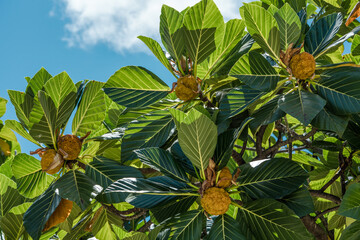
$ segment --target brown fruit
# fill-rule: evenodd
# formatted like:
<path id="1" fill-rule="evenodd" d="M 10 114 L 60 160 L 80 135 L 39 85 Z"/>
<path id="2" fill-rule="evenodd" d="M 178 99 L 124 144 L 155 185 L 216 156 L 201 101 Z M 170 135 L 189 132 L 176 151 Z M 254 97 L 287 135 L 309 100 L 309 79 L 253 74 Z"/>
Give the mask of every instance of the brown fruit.
<path id="1" fill-rule="evenodd" d="M 60 137 L 58 141 L 58 150 L 65 160 L 75 160 L 78 156 L 81 150 L 82 144 L 81 140 L 76 136 L 74 135 L 65 135 L 61 137 Z"/>
<path id="2" fill-rule="evenodd" d="M 45 171 L 50 174 L 54 174 L 58 172 L 62 167 L 64 163 L 64 158 L 53 149 L 48 149 L 42 154 L 41 163 L 42 170 Z"/>
<path id="3" fill-rule="evenodd" d="M 177 84 L 175 88 L 175 92 L 177 97 L 181 100 L 185 101 L 189 101 L 195 98 L 198 94 L 198 86 L 199 86 L 198 82 L 195 78 L 194 76 L 188 75 L 189 76 L 185 76 L 178 79 Z"/>
<path id="4" fill-rule="evenodd" d="M 290 61 L 290 68 L 294 77 L 295 77 L 302 80 L 309 78 L 314 74 L 316 65 L 314 57 L 309 53 L 305 52 L 301 53 L 293 56 Z"/>
<path id="5" fill-rule="evenodd" d="M 232 175 L 228 167 L 224 167 L 220 172 L 219 177 L 217 184 L 218 187 L 223 188 L 229 187 L 231 184 L 232 179 Z"/>
<path id="6" fill-rule="evenodd" d="M 222 188 L 213 187 L 206 190 L 202 198 L 201 199 L 201 205 L 207 213 L 211 214 L 212 215 L 221 215 L 226 213 L 231 202 L 229 195 L 223 188 Z"/>
<path id="7" fill-rule="evenodd" d="M 10 147 L 8 143 L 1 139 L 0 140 L 0 149 L 2 153 L 6 156 L 12 155 L 11 154 Z"/>
<path id="8" fill-rule="evenodd" d="M 48 230 L 54 226 L 58 225 L 60 223 L 64 222 L 70 214 L 73 206 L 73 202 L 69 200 L 65 199 L 61 199 L 60 203 L 59 204 L 46 223 L 44 227 L 43 231 L 47 231 Z"/>

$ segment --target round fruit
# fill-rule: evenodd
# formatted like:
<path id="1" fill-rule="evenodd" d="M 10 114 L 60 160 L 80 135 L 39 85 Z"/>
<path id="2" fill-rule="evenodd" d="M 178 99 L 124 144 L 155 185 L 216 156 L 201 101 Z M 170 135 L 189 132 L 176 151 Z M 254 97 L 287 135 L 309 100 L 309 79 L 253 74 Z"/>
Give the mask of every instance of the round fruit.
<path id="1" fill-rule="evenodd" d="M 207 213 L 208 213 L 212 215 L 221 215 L 226 213 L 231 202 L 229 195 L 224 189 L 215 187 L 213 187 L 206 190 L 202 198 L 201 199 L 201 205 Z"/>
<path id="2" fill-rule="evenodd" d="M 10 147 L 8 143 L 1 139 L 0 140 L 0 149 L 2 153 L 6 156 L 12 155 L 11 154 Z"/>
<path id="3" fill-rule="evenodd" d="M 179 78 L 177 82 L 177 86 L 175 88 L 175 92 L 177 97 L 181 100 L 185 101 L 189 101 L 195 98 L 198 94 L 198 82 L 195 78 L 194 76 L 189 75 L 187 76 L 186 76 Z"/>
<path id="4" fill-rule="evenodd" d="M 43 154 L 41 160 L 41 164 L 42 170 L 48 172 L 46 173 L 52 174 L 57 173 L 62 167 L 64 163 L 64 158 L 53 149 L 47 149 Z"/>
<path id="5" fill-rule="evenodd" d="M 64 222 L 70 214 L 73 206 L 73 202 L 69 200 L 65 199 L 61 199 L 60 203 L 59 204 L 46 223 L 44 227 L 43 231 L 47 231 L 48 230 L 54 226 L 58 225 L 60 223 Z"/>
<path id="6" fill-rule="evenodd" d="M 223 188 L 229 187 L 231 184 L 232 179 L 232 175 L 228 167 L 224 167 L 220 172 L 219 178 L 217 184 L 218 187 Z"/>
<path id="7" fill-rule="evenodd" d="M 60 137 L 58 141 L 58 148 L 59 152 L 63 157 L 66 160 L 75 160 L 78 156 L 81 150 L 82 143 L 80 139 L 77 136 L 73 135 L 65 135 L 61 137 Z"/>
<path id="8" fill-rule="evenodd" d="M 294 76 L 299 79 L 303 80 L 309 78 L 314 74 L 315 70 L 315 65 L 316 65 L 314 57 L 309 53 L 305 52 L 301 53 L 293 56 L 290 61 L 290 65 L 289 65 L 293 75 Z"/>

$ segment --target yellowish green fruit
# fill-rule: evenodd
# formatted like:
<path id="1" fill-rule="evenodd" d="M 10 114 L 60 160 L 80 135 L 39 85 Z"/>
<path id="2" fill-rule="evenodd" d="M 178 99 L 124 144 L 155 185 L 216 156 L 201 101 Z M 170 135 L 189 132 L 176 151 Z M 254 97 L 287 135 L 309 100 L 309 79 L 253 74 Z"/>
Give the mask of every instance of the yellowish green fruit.
<path id="1" fill-rule="evenodd" d="M 189 101 L 195 98 L 198 94 L 198 86 L 199 86 L 198 82 L 194 76 L 188 75 L 189 76 L 180 77 L 177 82 L 175 89 L 176 96 L 181 100 L 186 101 L 184 102 Z"/>
<path id="2" fill-rule="evenodd" d="M 76 136 L 74 135 L 65 135 L 61 137 L 60 137 L 57 144 L 58 144 L 58 150 L 65 160 L 75 160 L 78 156 L 79 155 L 81 150 L 82 144 L 81 140 Z"/>
<path id="3" fill-rule="evenodd" d="M 6 142 L 4 140 L 0 139 L 0 149 L 2 153 L 6 156 L 10 156 L 11 154 L 10 145 Z"/>
<path id="4" fill-rule="evenodd" d="M 293 56 L 290 61 L 290 65 L 289 66 L 292 72 L 293 76 L 297 78 L 298 79 L 304 80 L 309 78 L 314 75 L 316 65 L 314 57 L 309 53 L 305 52 L 301 53 Z"/>
<path id="5" fill-rule="evenodd" d="M 64 163 L 64 161 L 61 155 L 57 153 L 54 149 L 47 149 L 43 154 L 41 160 L 41 166 L 43 171 L 45 171 L 50 174 L 54 174 L 58 172 L 62 167 Z"/>
<path id="6" fill-rule="evenodd" d="M 229 187 L 231 184 L 232 179 L 232 175 L 228 167 L 224 167 L 220 172 L 217 184 L 218 187 L 223 188 Z"/>
<path id="7" fill-rule="evenodd" d="M 203 207 L 206 212 L 212 215 L 221 215 L 226 213 L 228 209 L 231 202 L 229 194 L 222 188 L 213 187 L 206 190 L 202 198 L 201 199 L 201 206 Z"/>

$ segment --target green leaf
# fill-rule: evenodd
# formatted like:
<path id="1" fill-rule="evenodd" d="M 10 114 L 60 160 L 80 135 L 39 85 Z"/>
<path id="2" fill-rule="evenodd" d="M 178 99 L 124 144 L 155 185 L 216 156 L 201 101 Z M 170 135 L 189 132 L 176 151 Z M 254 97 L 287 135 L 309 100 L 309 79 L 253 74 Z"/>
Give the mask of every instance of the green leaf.
<path id="1" fill-rule="evenodd" d="M 360 37 L 359 35 L 355 35 L 353 39 L 353 41 L 351 45 L 351 54 L 354 56 L 359 56 L 360 54 Z"/>
<path id="2" fill-rule="evenodd" d="M 289 4 L 294 10 L 296 13 L 303 9 L 304 8 L 306 8 L 306 0 L 286 0 L 285 2 Z"/>
<path id="3" fill-rule="evenodd" d="M 6 106 L 7 100 L 3 98 L 0 97 L 0 117 L 1 117 L 5 114 L 6 110 Z"/>
<path id="4" fill-rule="evenodd" d="M 91 178 L 95 182 L 104 188 L 104 189 L 117 180 L 122 178 L 133 177 L 138 178 L 142 178 L 143 176 L 140 171 L 133 167 L 121 165 L 117 162 L 100 156 L 95 156 L 92 162 L 87 165 L 86 168 L 85 174 Z"/>
<path id="5" fill-rule="evenodd" d="M 343 231 L 341 235 L 340 240 L 356 240 L 360 238 L 360 221 L 354 221 L 350 226 L 346 227 L 344 231 Z"/>
<path id="6" fill-rule="evenodd" d="M 187 182 L 189 180 L 183 168 L 175 161 L 170 153 L 160 148 L 151 147 L 153 148 L 149 148 L 139 149 L 134 151 L 137 156 L 140 160 L 143 163 L 158 171 L 159 171 L 168 176 L 174 179 L 179 181 L 183 181 Z"/>
<path id="7" fill-rule="evenodd" d="M 305 91 L 297 90 L 297 91 L 284 95 L 280 97 L 278 103 L 280 109 L 297 119 L 306 126 L 312 121 L 319 112 L 323 109 L 326 104 L 326 101 L 318 95 Z"/>
<path id="8" fill-rule="evenodd" d="M 217 128 L 215 124 L 205 115 L 193 109 L 189 112 L 187 116 L 184 120 L 180 125 L 180 129 L 178 131 L 178 136 L 180 145 L 185 154 L 195 166 L 199 168 L 202 175 L 209 164 L 209 159 L 212 157 L 216 147 L 217 139 Z"/>
<path id="9" fill-rule="evenodd" d="M 257 43 L 271 56 L 279 60 L 280 48 L 280 33 L 278 27 L 277 21 L 266 9 L 254 4 L 245 4 L 240 10 L 241 15 L 243 19 L 245 19 L 246 26 L 248 31 Z"/>
<path id="10" fill-rule="evenodd" d="M 74 117 L 72 124 L 72 132 L 74 135 L 78 135 L 82 136 L 89 132 L 93 131 L 98 128 L 101 124 L 105 117 L 106 108 L 104 98 L 104 94 L 102 90 L 103 83 L 94 81 L 90 81 L 86 86 L 80 103 Z"/>
<path id="11" fill-rule="evenodd" d="M 200 239 L 200 238 L 202 231 L 203 222 L 205 221 L 203 211 L 196 210 L 192 210 L 185 213 L 174 216 L 168 223 L 166 227 L 170 227 L 172 232 L 173 232 L 173 239 L 185 240 L 192 239 Z"/>
<path id="12" fill-rule="evenodd" d="M 50 79 L 45 83 L 44 88 L 45 92 L 50 96 L 54 103 L 56 108 L 60 108 L 59 107 L 62 101 L 68 96 L 70 92 L 76 92 L 77 90 L 74 83 L 66 72 L 63 72 L 59 74 Z"/>
<path id="13" fill-rule="evenodd" d="M 264 93 L 253 89 L 245 85 L 234 88 L 227 93 L 224 98 L 221 99 L 219 106 L 220 111 L 217 118 L 217 124 L 240 113 L 247 109 L 248 107 L 262 96 L 264 95 Z"/>
<path id="14" fill-rule="evenodd" d="M 261 91 L 269 91 L 275 89 L 276 85 L 280 78 L 279 74 L 276 71 L 266 59 L 260 54 L 254 51 L 252 51 L 241 58 L 235 64 L 232 68 L 229 74 L 230 75 L 238 79 L 246 84 L 252 88 Z"/>
<path id="15" fill-rule="evenodd" d="M 251 197 L 256 199 L 263 198 L 280 198 L 296 190 L 307 179 L 308 175 L 298 164 L 289 159 L 281 158 L 276 158 L 269 160 L 262 160 L 245 164 L 242 168 L 241 176 L 238 178 L 239 190 L 245 191 Z"/>
<path id="16" fill-rule="evenodd" d="M 170 89 L 162 80 L 153 73 L 146 69 L 141 67 L 133 66 L 128 66 L 122 68 L 112 75 L 104 86 L 104 90 L 107 95 L 114 101 L 119 104 L 128 107 L 141 107 L 145 106 L 150 105 L 156 101 L 166 96 Z"/>
<path id="17" fill-rule="evenodd" d="M 114 239 L 114 240 L 118 239 L 115 232 L 114 233 L 114 228 L 118 226 L 122 226 L 123 222 L 120 218 L 120 217 L 110 212 L 103 209 L 98 217 L 94 223 L 93 227 L 92 232 L 98 240 L 99 239 L 105 239 L 110 240 Z"/>
<path id="18" fill-rule="evenodd" d="M 207 239 L 210 240 L 245 240 L 247 239 L 241 231 L 241 227 L 239 223 L 234 219 L 228 215 L 227 214 L 223 214 L 223 215 L 218 216 L 215 220 L 212 227 L 211 228 Z"/>
<path id="19" fill-rule="evenodd" d="M 360 72 L 360 68 L 357 66 L 343 66 L 324 71 L 321 76 L 321 80 L 316 83 L 318 92 L 319 95 L 325 99 L 326 99 L 332 110 L 338 114 L 342 115 L 360 112 L 360 84 L 358 78 Z"/>
<path id="20" fill-rule="evenodd" d="M 21 123 L 20 123 L 15 120 L 6 120 L 5 122 L 6 126 L 7 126 L 17 133 L 21 136 L 40 147 L 41 147 L 40 143 L 33 138 L 26 130 Z"/>
<path id="21" fill-rule="evenodd" d="M 305 51 L 311 54 L 316 58 L 328 45 L 334 37 L 338 31 L 342 23 L 343 17 L 341 13 L 334 13 L 321 18 L 315 22 L 306 33 L 305 38 L 304 47 Z"/>
<path id="22" fill-rule="evenodd" d="M 61 197 L 75 202 L 79 206 L 80 206 L 82 210 L 85 210 L 90 203 L 102 189 L 102 187 L 98 185 L 91 179 L 83 173 L 76 170 L 73 170 L 68 172 L 60 178 L 54 183 L 53 188 L 58 192 Z"/>
<path id="23" fill-rule="evenodd" d="M 160 45 L 158 42 L 148 37 L 142 36 L 138 36 L 138 37 L 141 41 L 145 43 L 152 52 L 165 67 L 174 75 L 171 65 L 169 61 L 166 57 L 165 54 Z"/>
<path id="24" fill-rule="evenodd" d="M 183 15 L 175 9 L 170 7 L 166 5 L 163 5 L 161 10 L 160 21 L 160 34 L 162 42 L 172 58 L 178 63 L 181 58 L 183 54 L 185 45 L 184 44 L 184 35 L 182 31 L 183 23 Z M 172 73 L 171 66 L 170 68 Z"/>
<path id="25" fill-rule="evenodd" d="M 290 194 L 282 198 L 280 201 L 281 202 L 285 204 L 292 210 L 296 213 L 297 216 L 302 217 L 306 215 L 315 211 L 313 200 L 309 192 L 305 187 L 302 187 Z"/>
<path id="26" fill-rule="evenodd" d="M 272 199 L 260 199 L 262 200 L 257 200 L 247 203 L 241 208 L 239 208 L 238 221 L 245 222 L 257 239 L 266 239 L 270 240 L 283 239 L 302 240 L 307 239 L 311 239 L 310 235 L 299 218 L 289 209 L 283 204 Z"/>
<path id="27" fill-rule="evenodd" d="M 28 88 L 29 88 L 31 88 L 33 96 L 37 94 L 39 90 L 43 90 L 44 86 L 44 85 L 52 76 L 42 67 L 34 76 L 29 82 L 28 84 Z M 27 90 L 26 92 L 28 92 L 28 89 Z"/>
<path id="28" fill-rule="evenodd" d="M 171 116 L 168 111 L 155 111 L 148 114 L 146 114 L 129 123 L 125 132 L 125 135 L 122 140 L 121 149 L 121 161 L 124 162 L 136 158 L 136 156 L 133 152 L 133 150 L 142 148 L 151 147 L 159 147 L 163 145 L 167 140 L 172 132 L 174 128 L 174 123 Z"/>
<path id="29" fill-rule="evenodd" d="M 17 91 L 12 90 L 8 90 L 8 94 L 11 102 L 15 109 L 16 114 L 20 122 L 27 127 L 28 127 L 30 122 L 29 120 L 29 116 L 32 105 L 30 99 L 32 99 L 32 98 L 29 94 Z"/>
<path id="30" fill-rule="evenodd" d="M 20 239 L 23 234 L 25 230 L 22 219 L 23 219 L 23 215 L 16 215 L 13 213 L 8 213 L 0 219 L 0 227 L 2 231 L 2 235 L 3 233 L 5 235 L 5 239 L 10 240 L 16 240 Z"/>
<path id="31" fill-rule="evenodd" d="M 196 66 L 204 60 L 214 51 L 219 44 L 224 33 L 224 21 L 222 16 L 219 10 L 215 4 L 212 0 L 203 0 L 187 10 L 184 19 L 184 40 L 186 45 L 186 49 L 191 59 L 194 63 L 195 68 L 194 70 L 196 76 Z"/>
<path id="32" fill-rule="evenodd" d="M 55 193 L 53 189 L 50 187 L 38 198 L 34 202 L 29 208 L 24 215 L 23 220 L 26 231 L 34 240 L 38 240 L 40 238 L 43 229 L 47 221 L 52 214 L 60 203 L 61 199 L 59 195 Z"/>
<path id="33" fill-rule="evenodd" d="M 24 202 L 24 197 L 21 196 L 16 189 L 16 184 L 14 181 L 2 174 L 0 174 L 0 180 L 1 184 L 0 189 L 0 217 L 2 217 L 11 210 L 11 208 Z"/>
<path id="34" fill-rule="evenodd" d="M 170 108 L 169 111 L 172 116 L 175 123 L 177 129 L 181 128 L 180 127 L 180 125 L 186 117 L 188 115 L 182 111 L 175 108 Z"/>
<path id="35" fill-rule="evenodd" d="M 348 124 L 349 118 L 346 116 L 340 116 L 333 114 L 330 110 L 325 107 L 325 108 L 321 110 L 317 116 L 312 120 L 311 125 L 321 130 L 326 130 L 336 132 L 341 138 Z"/>
<path id="36" fill-rule="evenodd" d="M 19 153 L 21 154 L 16 155 L 13 161 L 12 168 L 13 174 L 16 179 L 18 191 L 24 196 L 28 198 L 33 198 L 40 195 L 45 189 L 49 186 L 50 182 L 53 178 L 52 176 L 46 174 L 46 172 L 43 172 L 41 168 L 40 161 L 33 157 L 23 153 Z"/>
<path id="37" fill-rule="evenodd" d="M 338 214 L 343 216 L 350 217 L 355 219 L 360 220 L 360 185 L 359 183 L 355 183 L 351 185 L 350 185 L 345 194 L 343 198 L 342 202 L 338 211 Z"/>
<path id="38" fill-rule="evenodd" d="M 281 49 L 286 50 L 291 43 L 296 44 L 296 43 L 300 36 L 301 30 L 301 23 L 299 18 L 297 14 L 293 9 L 288 3 L 285 3 L 275 14 L 274 16 L 277 22 L 279 27 L 280 37 L 280 43 Z"/>

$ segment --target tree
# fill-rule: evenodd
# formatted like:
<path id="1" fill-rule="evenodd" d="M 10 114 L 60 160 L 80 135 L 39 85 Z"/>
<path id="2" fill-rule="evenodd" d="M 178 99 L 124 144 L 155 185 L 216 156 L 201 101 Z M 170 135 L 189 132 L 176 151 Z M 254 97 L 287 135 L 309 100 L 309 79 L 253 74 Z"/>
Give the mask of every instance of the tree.
<path id="1" fill-rule="evenodd" d="M 75 84 L 65 72 L 52 76 L 43 68 L 31 78 L 26 78 L 28 84 L 24 92 L 8 90 L 19 121 L 7 120 L 0 127 L 0 146 L 3 160 L 0 169 L 1 230 L 6 239 L 47 239 L 51 237 L 63 239 L 85 239 L 94 236 L 99 239 L 327 239 L 356 239 L 360 229 L 359 168 L 360 107 L 359 22 L 355 20 L 357 1 L 260 1 L 244 4 L 240 9 L 241 19 L 233 19 L 225 23 L 221 14 L 212 0 L 202 0 L 197 4 L 180 12 L 166 5 L 162 7 L 160 19 L 160 35 L 165 52 L 159 42 L 144 36 L 139 37 L 175 78 L 172 90 L 151 71 L 139 66 L 126 66 L 114 73 L 107 82 L 82 81 Z M 11 129 L 40 147 L 30 154 L 39 154 L 41 161 L 20 151 Z M 351 52 L 344 55 L 344 42 L 351 42 Z M 4 114 L 6 100 L 0 99 L 0 113 Z M 72 134 L 65 134 L 70 120 Z"/>

